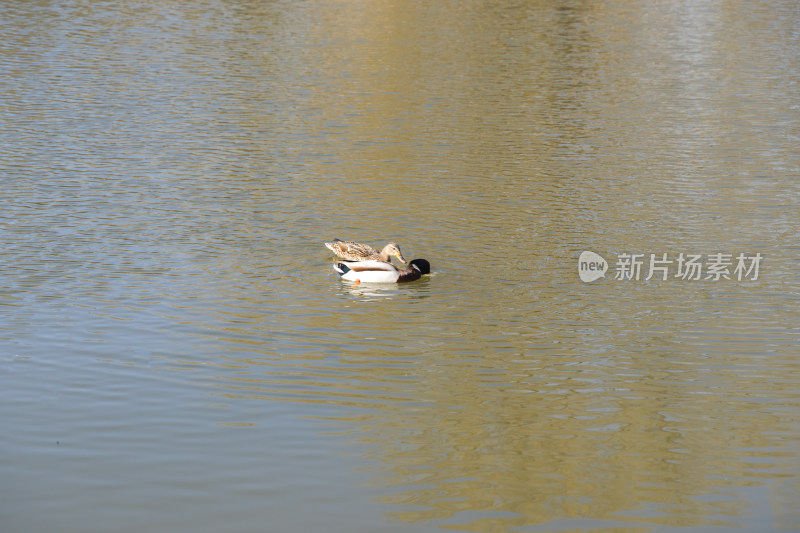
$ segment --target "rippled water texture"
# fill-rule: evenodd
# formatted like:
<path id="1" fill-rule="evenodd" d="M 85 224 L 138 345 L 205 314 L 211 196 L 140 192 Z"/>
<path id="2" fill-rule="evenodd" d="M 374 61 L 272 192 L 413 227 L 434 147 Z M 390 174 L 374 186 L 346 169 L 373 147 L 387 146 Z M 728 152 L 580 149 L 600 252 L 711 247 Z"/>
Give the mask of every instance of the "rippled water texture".
<path id="1" fill-rule="evenodd" d="M 798 248 L 800 220 L 800 9 L 795 1 L 426 2 L 84 1 L 11 1 L 0 4 L 0 246 L 0 528 L 4 532 L 202 532 L 654 531 L 783 531 L 800 529 L 800 336 Z M 322 242 L 337 237 L 400 245 L 407 258 L 429 258 L 433 275 L 400 287 L 340 282 Z M 607 263 L 605 278 L 584 284 L 578 271 L 581 251 L 593 251 Z M 680 256 L 700 255 L 701 279 L 682 279 Z M 641 254 L 641 274 L 620 280 L 625 254 Z M 730 263 L 719 280 L 713 277 L 714 253 Z M 750 267 L 760 253 L 759 271 L 736 271 L 739 253 Z"/>

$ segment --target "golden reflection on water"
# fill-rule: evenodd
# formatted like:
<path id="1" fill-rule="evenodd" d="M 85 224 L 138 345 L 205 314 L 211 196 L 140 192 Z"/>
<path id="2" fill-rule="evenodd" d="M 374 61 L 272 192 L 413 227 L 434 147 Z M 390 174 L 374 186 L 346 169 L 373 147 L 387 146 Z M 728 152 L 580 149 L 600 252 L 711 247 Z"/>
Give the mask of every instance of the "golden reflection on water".
<path id="1" fill-rule="evenodd" d="M 766 398 L 796 398 L 794 381 L 780 378 L 793 364 L 787 352 L 797 339 L 784 328 L 797 318 L 788 301 L 775 301 L 777 328 L 770 330 L 764 308 L 749 306 L 757 294 L 771 294 L 780 283 L 774 276 L 752 286 L 683 284 L 578 286 L 574 273 L 574 255 L 583 248 L 604 252 L 769 251 L 771 264 L 782 270 L 778 242 L 755 227 L 731 231 L 787 189 L 783 180 L 752 183 L 731 149 L 747 151 L 750 170 L 773 168 L 788 157 L 781 140 L 775 153 L 733 135 L 732 121 L 759 117 L 727 116 L 741 91 L 723 81 L 739 75 L 725 65 L 733 40 L 717 34 L 728 11 L 704 9 L 691 13 L 658 9 L 578 7 L 559 11 L 540 6 L 524 15 L 551 18 L 559 31 L 537 34 L 521 33 L 520 12 L 456 18 L 434 29 L 422 22 L 439 8 L 377 4 L 370 10 L 346 8 L 321 11 L 310 28 L 315 39 L 331 44 L 314 64 L 326 90 L 309 91 L 302 105 L 327 135 L 309 138 L 314 173 L 331 180 L 332 188 L 302 187 L 303 195 L 329 213 L 321 223 L 308 222 L 309 238 L 394 239 L 434 261 L 435 277 L 412 289 L 323 285 L 339 296 L 330 302 L 331 312 L 288 317 L 286 331 L 302 330 L 301 339 L 260 348 L 268 358 L 232 359 L 250 370 L 248 377 L 218 376 L 221 396 L 329 404 L 366 410 L 364 415 L 342 414 L 347 436 L 368 446 L 380 473 L 376 486 L 393 488 L 379 500 L 407 507 L 391 514 L 400 522 L 435 521 L 482 532 L 589 517 L 618 529 L 736 524 L 748 512 L 741 495 L 762 483 L 748 478 L 797 479 L 797 463 L 787 449 L 785 414 Z M 769 493 L 778 517 L 794 513 L 779 493 Z M 746 95 L 764 90 L 757 79 L 747 79 Z M 777 214 L 768 224 L 782 228 L 785 215 Z M 302 257 L 324 263 L 323 252 Z"/>

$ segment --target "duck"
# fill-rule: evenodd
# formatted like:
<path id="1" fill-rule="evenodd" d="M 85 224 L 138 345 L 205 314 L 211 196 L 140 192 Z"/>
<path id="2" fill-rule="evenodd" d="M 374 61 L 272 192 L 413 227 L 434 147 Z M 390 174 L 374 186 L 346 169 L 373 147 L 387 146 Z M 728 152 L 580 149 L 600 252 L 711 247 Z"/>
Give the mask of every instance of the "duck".
<path id="1" fill-rule="evenodd" d="M 420 279 L 422 275 L 430 274 L 430 263 L 424 259 L 412 259 L 402 271 L 392 264 L 387 262 L 374 260 L 338 262 L 333 265 L 334 270 L 338 273 L 343 280 L 372 283 L 398 283 L 414 281 Z"/>
<path id="2" fill-rule="evenodd" d="M 351 241 L 346 241 L 338 239 L 334 239 L 334 241 L 324 243 L 326 247 L 332 251 L 337 256 L 348 261 L 358 262 L 361 261 L 379 261 L 387 263 L 391 263 L 391 257 L 396 257 L 401 263 L 406 263 L 397 244 L 393 242 L 389 243 L 379 252 L 367 245 Z"/>

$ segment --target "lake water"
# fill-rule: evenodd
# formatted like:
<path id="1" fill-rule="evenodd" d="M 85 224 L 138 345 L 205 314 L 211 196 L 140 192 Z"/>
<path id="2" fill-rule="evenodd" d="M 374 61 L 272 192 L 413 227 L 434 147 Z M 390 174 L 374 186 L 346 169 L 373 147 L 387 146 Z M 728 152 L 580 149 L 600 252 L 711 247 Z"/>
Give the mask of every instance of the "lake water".
<path id="1" fill-rule="evenodd" d="M 358 2 L 357 1 L 8 1 L 0 5 L 0 246 L 0 528 L 4 532 L 359 532 L 800 531 L 800 229 L 800 10 L 793 0 L 742 1 Z M 379 246 L 395 240 L 408 258 L 429 258 L 434 272 L 417 282 L 393 287 L 339 281 L 322 242 L 339 236 Z M 582 251 L 596 252 L 608 268 L 603 279 L 583 283 L 578 260 Z M 625 268 L 632 255 L 641 270 Z"/>

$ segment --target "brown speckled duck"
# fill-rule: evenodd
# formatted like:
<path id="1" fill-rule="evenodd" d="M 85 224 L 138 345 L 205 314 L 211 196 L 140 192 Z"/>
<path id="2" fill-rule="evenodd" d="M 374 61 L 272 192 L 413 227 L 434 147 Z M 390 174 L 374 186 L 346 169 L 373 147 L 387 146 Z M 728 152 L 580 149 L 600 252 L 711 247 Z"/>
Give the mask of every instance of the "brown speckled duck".
<path id="1" fill-rule="evenodd" d="M 391 263 L 391 257 L 395 257 L 403 263 L 406 263 L 397 244 L 390 242 L 379 252 L 367 245 L 350 241 L 344 241 L 336 238 L 333 242 L 328 242 L 324 243 L 326 247 L 332 251 L 335 255 L 347 261 L 366 261 L 371 260 Z"/>

